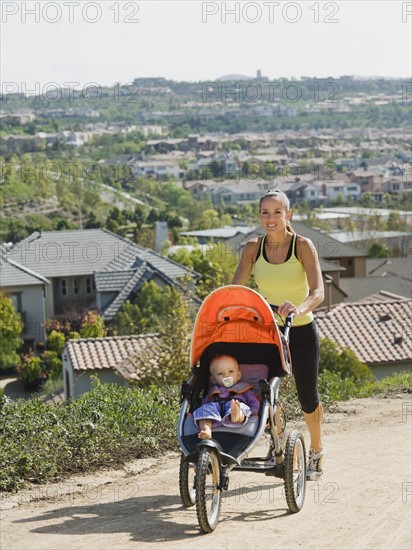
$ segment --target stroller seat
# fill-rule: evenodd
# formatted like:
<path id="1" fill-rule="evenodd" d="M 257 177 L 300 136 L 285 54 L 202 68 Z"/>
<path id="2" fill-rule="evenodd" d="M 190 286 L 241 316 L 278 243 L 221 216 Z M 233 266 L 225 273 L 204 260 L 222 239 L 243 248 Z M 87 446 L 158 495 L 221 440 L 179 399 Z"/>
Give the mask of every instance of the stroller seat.
<path id="1" fill-rule="evenodd" d="M 259 345 L 221 342 L 211 344 L 205 351 L 200 361 L 200 369 L 203 373 L 203 379 L 200 384 L 206 394 L 210 386 L 209 375 L 209 365 L 212 358 L 223 353 L 232 355 L 238 360 L 242 375 L 241 380 L 252 385 L 255 394 L 259 401 L 261 400 L 259 381 L 263 379 L 268 380 L 275 376 L 284 375 L 280 368 L 280 361 L 277 356 L 278 351 L 275 345 Z M 232 456 L 238 456 L 253 440 L 258 432 L 261 422 L 266 422 L 266 418 L 262 420 L 260 412 L 258 417 L 250 417 L 247 422 L 238 428 L 222 426 L 212 428 L 212 436 L 221 446 L 224 452 Z M 192 414 L 188 414 L 185 419 L 182 430 L 182 438 L 186 447 L 190 451 L 194 451 L 200 440 L 198 436 L 199 429 L 194 422 Z M 265 362 L 260 363 L 252 362 L 256 356 Z"/>
<path id="2" fill-rule="evenodd" d="M 260 402 L 261 399 L 259 381 L 262 379 L 267 379 L 269 370 L 267 365 L 263 364 L 239 364 L 242 376 L 241 380 L 253 386 L 253 391 Z M 245 435 L 251 437 L 255 436 L 259 423 L 259 417 L 250 417 L 246 423 L 238 427 L 227 427 L 225 426 L 213 427 L 213 433 L 222 432 L 226 433 L 231 432 L 238 435 Z M 192 415 L 188 415 L 184 425 L 184 434 L 189 435 L 198 434 L 199 430 L 194 421 Z"/>

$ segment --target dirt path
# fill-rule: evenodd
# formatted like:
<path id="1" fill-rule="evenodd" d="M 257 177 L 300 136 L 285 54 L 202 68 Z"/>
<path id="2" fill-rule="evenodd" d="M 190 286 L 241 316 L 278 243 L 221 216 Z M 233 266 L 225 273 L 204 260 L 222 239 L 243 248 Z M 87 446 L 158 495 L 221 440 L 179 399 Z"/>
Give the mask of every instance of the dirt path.
<path id="1" fill-rule="evenodd" d="M 411 395 L 403 395 L 355 400 L 342 404 L 339 411 L 326 418 L 325 437 L 328 453 L 325 476 L 321 481 L 309 483 L 303 509 L 297 514 L 290 514 L 287 509 L 281 480 L 273 479 L 260 474 L 232 472 L 229 490 L 224 496 L 220 523 L 212 535 L 200 535 L 194 508 L 186 509 L 181 505 L 178 489 L 178 456 L 172 453 L 161 460 L 145 460 L 135 461 L 122 470 L 102 472 L 96 475 L 72 478 L 63 483 L 33 487 L 17 495 L 2 499 L 1 550 L 51 549 L 55 550 L 112 549 L 221 549 L 304 549 L 308 548 L 361 549 L 408 549 L 412 548 L 411 525 L 412 482 L 411 477 L 411 460 L 412 404 Z"/>

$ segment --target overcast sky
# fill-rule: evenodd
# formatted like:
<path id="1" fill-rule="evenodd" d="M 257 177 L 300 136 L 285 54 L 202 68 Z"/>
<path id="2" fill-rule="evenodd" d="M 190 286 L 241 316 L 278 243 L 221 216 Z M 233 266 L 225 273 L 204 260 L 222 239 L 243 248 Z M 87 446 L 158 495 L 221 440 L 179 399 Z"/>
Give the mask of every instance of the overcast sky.
<path id="1" fill-rule="evenodd" d="M 232 2 L 174 1 L 68 0 L 27 2 L 1 0 L 2 87 L 15 83 L 19 92 L 23 85 L 28 89 L 54 82 L 61 86 L 66 82 L 78 82 L 80 87 L 92 82 L 102 85 L 126 84 L 137 77 L 159 76 L 177 80 L 210 80 L 226 74 L 256 75 L 257 68 L 268 78 L 311 76 L 319 77 L 347 75 L 378 75 L 411 79 L 411 54 L 412 2 L 384 1 L 357 1 L 317 2 L 313 1 L 289 2 Z"/>

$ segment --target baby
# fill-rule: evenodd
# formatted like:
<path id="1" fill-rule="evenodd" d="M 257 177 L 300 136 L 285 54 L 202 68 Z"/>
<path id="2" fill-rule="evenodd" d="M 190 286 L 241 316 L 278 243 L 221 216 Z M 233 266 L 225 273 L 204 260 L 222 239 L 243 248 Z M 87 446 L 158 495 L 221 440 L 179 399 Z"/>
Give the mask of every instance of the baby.
<path id="1" fill-rule="evenodd" d="M 260 405 L 252 390 L 253 386 L 241 381 L 241 372 L 238 363 L 235 358 L 229 355 L 219 355 L 212 360 L 210 366 L 211 381 L 215 384 L 203 400 L 203 404 L 193 412 L 194 421 L 200 430 L 197 436 L 201 439 L 212 439 L 212 427 L 223 426 L 239 427 L 246 422 L 251 415 L 257 415 Z"/>

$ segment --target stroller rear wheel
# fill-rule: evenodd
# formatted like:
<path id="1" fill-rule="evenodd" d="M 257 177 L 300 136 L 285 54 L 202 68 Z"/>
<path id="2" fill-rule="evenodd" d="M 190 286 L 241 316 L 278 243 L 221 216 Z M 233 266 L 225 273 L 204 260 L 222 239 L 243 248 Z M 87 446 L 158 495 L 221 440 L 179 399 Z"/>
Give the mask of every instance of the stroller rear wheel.
<path id="1" fill-rule="evenodd" d="M 199 453 L 196 471 L 196 501 L 198 522 L 202 530 L 206 533 L 212 532 L 217 526 L 219 519 L 221 504 L 220 473 L 220 464 L 218 456 L 214 450 L 204 446 Z"/>
<path id="2" fill-rule="evenodd" d="M 180 495 L 184 505 L 187 507 L 192 507 L 196 502 L 196 495 L 195 480 L 196 472 L 195 465 L 184 460 L 184 456 L 182 453 L 181 457 L 179 473 L 179 485 Z"/>
<path id="3" fill-rule="evenodd" d="M 304 439 L 301 433 L 294 431 L 289 435 L 286 443 L 285 452 L 285 475 L 284 482 L 286 498 L 289 509 L 294 513 L 300 511 L 304 503 L 306 487 L 306 456 Z"/>

